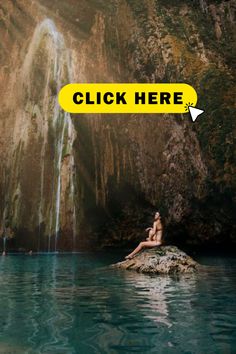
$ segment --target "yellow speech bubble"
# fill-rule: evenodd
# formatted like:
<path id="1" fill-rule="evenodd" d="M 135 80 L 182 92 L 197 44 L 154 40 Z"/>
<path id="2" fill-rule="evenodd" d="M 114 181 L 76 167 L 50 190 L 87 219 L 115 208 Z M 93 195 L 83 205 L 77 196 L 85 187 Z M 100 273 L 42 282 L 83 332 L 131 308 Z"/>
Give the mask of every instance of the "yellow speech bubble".
<path id="1" fill-rule="evenodd" d="M 133 83 L 76 83 L 66 85 L 60 90 L 58 99 L 60 106 L 66 111 L 70 113 L 157 113 L 188 113 L 188 106 L 195 107 L 197 102 L 197 94 L 193 87 L 187 84 L 181 83 L 159 83 L 161 84 Z"/>

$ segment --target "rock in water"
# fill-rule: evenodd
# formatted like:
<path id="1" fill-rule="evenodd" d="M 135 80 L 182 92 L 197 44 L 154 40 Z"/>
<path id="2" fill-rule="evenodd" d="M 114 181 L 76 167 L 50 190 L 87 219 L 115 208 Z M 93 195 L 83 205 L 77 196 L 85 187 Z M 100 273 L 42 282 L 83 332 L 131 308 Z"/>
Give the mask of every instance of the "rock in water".
<path id="1" fill-rule="evenodd" d="M 138 272 L 152 274 L 158 274 L 162 273 L 165 274 L 188 273 L 192 273 L 197 271 L 198 265 L 192 258 L 182 251 L 175 246 L 163 246 L 150 249 L 143 250 L 131 259 L 120 262 L 111 266 L 115 268 L 120 268 L 130 270 L 134 270 Z"/>

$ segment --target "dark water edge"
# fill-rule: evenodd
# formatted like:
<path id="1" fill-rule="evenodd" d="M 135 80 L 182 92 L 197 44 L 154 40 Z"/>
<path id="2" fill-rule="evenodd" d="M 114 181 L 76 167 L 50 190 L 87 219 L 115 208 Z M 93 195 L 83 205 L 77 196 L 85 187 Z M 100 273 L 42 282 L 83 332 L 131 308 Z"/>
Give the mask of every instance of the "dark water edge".
<path id="1" fill-rule="evenodd" d="M 236 243 L 211 244 L 195 245 L 181 244 L 173 242 L 174 243 L 166 243 L 163 245 L 174 245 L 193 257 L 198 255 L 213 256 L 232 256 L 236 255 Z M 32 248 L 34 254 L 63 254 L 90 253 L 95 253 L 93 254 L 101 253 L 108 254 L 110 253 L 120 255 L 126 255 L 139 244 L 136 242 L 124 247 L 111 246 L 99 248 L 93 247 L 84 247 L 77 249 L 73 251 L 69 250 L 60 250 L 60 249 L 56 252 L 44 250 L 37 251 Z M 20 248 L 8 247 L 7 245 L 6 250 L 8 254 L 28 254 L 31 249 L 29 248 L 24 249 Z M 1 244 L 0 249 L 0 253 L 3 253 L 4 248 Z"/>
<path id="2" fill-rule="evenodd" d="M 205 267 L 203 273 L 177 276 L 149 276 L 127 271 L 109 269 L 108 265 L 121 260 L 126 252 L 110 251 L 104 252 L 92 252 L 49 254 L 45 253 L 31 256 L 22 254 L 0 257 L 0 353 L 78 353 L 82 354 L 105 353 L 173 353 L 198 354 L 207 353 L 236 353 L 236 257 L 232 255 L 197 254 L 194 258 Z"/>

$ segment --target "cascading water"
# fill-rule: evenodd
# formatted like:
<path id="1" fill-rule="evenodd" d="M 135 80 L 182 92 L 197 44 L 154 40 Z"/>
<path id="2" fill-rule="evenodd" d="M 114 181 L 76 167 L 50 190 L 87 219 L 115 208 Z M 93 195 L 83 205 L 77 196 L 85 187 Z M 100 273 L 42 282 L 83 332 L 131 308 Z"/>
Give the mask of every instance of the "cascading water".
<path id="1" fill-rule="evenodd" d="M 6 243 L 7 239 L 5 235 L 3 238 L 3 252 L 6 252 Z"/>
<path id="2" fill-rule="evenodd" d="M 58 236 L 60 224 L 60 212 L 61 192 L 61 170 L 62 154 L 64 139 L 65 131 L 65 127 L 68 122 L 68 114 L 66 113 L 64 117 L 63 126 L 60 140 L 58 141 L 57 148 L 58 157 L 57 166 L 58 175 L 57 180 L 56 197 L 56 201 L 55 205 L 56 211 L 55 232 L 55 253 L 57 250 L 57 246 Z"/>
<path id="3" fill-rule="evenodd" d="M 73 147 L 73 142 L 75 138 L 75 131 L 69 114 L 61 110 L 58 103 L 57 94 L 62 86 L 72 81 L 72 66 L 70 52 L 66 47 L 62 34 L 59 33 L 54 23 L 51 19 L 45 19 L 35 29 L 23 66 L 23 82 L 26 82 L 27 96 L 29 100 L 33 101 L 35 114 L 40 117 L 39 122 L 39 134 L 42 141 L 40 157 L 41 170 L 38 215 L 39 232 L 38 237 L 38 250 L 40 250 L 41 232 L 41 225 L 45 219 L 48 238 L 48 243 L 47 247 L 48 251 L 57 251 L 58 242 L 60 227 L 61 199 L 63 198 L 61 185 L 62 181 L 61 171 L 64 155 L 69 156 L 69 163 L 67 172 L 69 176 L 69 194 L 68 199 L 72 201 L 72 207 L 73 223 L 72 230 L 73 238 L 72 242 L 74 247 L 75 243 L 76 225 L 75 186 Z M 53 161 L 52 182 L 52 193 L 50 201 L 50 208 L 45 203 L 45 178 L 47 171 L 45 165 L 45 158 L 50 138 L 50 144 L 54 146 L 52 155 Z M 38 110 L 39 100 L 32 87 L 34 74 L 36 80 L 38 73 L 33 72 L 38 65 L 43 72 L 44 82 L 40 92 L 43 91 L 43 95 L 41 94 L 41 106 Z M 55 242 L 52 246 L 51 236 L 55 235 Z M 39 61 L 42 56 L 42 62 Z"/>

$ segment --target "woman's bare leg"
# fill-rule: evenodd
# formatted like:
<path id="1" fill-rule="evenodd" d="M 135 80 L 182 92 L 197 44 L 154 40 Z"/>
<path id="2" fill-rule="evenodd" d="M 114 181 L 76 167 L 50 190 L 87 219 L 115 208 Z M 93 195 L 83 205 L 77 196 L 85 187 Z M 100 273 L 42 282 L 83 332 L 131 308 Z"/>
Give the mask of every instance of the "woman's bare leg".
<path id="1" fill-rule="evenodd" d="M 131 258 L 140 251 L 144 248 L 151 248 L 159 245 L 161 244 L 155 241 L 143 241 L 145 242 L 140 242 L 140 243 L 134 250 L 134 251 L 124 258 Z"/>

